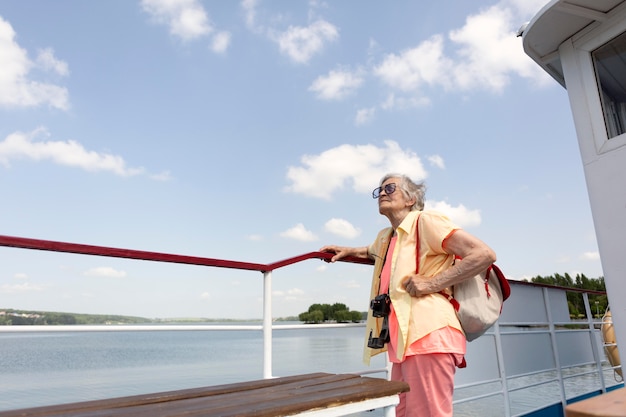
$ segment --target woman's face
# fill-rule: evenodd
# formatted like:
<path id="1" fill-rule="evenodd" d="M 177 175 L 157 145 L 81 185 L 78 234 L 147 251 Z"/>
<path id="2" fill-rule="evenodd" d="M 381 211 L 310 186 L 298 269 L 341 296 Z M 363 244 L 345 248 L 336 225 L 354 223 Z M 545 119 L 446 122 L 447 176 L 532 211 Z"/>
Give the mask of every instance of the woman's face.
<path id="1" fill-rule="evenodd" d="M 399 213 L 405 210 L 410 211 L 410 208 L 413 204 L 413 202 L 407 199 L 405 195 L 400 188 L 400 178 L 388 178 L 381 186 L 382 190 L 378 199 L 379 213 L 387 216 L 390 214 Z M 385 187 L 389 184 L 395 184 L 395 190 L 390 193 L 385 192 Z"/>

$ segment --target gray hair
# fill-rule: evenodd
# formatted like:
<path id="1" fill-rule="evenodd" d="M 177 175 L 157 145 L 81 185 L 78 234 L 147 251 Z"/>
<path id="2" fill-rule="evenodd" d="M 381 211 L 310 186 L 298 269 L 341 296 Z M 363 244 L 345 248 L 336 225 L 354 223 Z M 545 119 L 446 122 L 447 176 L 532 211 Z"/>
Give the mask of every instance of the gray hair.
<path id="1" fill-rule="evenodd" d="M 414 198 L 415 202 L 411 208 L 411 211 L 420 210 L 424 209 L 426 187 L 424 182 L 415 183 L 407 175 L 393 173 L 389 173 L 382 178 L 379 185 L 381 185 L 390 178 L 398 178 L 399 182 L 397 185 L 408 199 Z"/>

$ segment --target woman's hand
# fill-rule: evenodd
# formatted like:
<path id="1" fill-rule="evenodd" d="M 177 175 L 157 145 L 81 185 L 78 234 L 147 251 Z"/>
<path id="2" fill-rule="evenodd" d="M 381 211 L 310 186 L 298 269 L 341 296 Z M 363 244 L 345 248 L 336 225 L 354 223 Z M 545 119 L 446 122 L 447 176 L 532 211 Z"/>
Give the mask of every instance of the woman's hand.
<path id="1" fill-rule="evenodd" d="M 336 261 L 346 257 L 351 256 L 366 258 L 368 257 L 367 251 L 367 247 L 347 247 L 332 245 L 327 245 L 318 250 L 321 252 L 327 252 L 336 254 L 332 258 L 324 260 L 327 262 L 336 262 Z"/>
<path id="2" fill-rule="evenodd" d="M 432 283 L 433 283 L 431 278 L 422 275 L 416 274 L 406 276 L 403 280 L 402 285 L 410 296 L 417 297 L 433 293 L 438 291 L 437 289 L 433 288 Z"/>
<path id="3" fill-rule="evenodd" d="M 333 245 L 327 245 L 318 250 L 321 252 L 327 252 L 336 254 L 332 258 L 324 260 L 327 262 L 335 262 L 340 259 L 350 255 L 350 249 L 352 249 L 348 247 L 344 247 Z"/>

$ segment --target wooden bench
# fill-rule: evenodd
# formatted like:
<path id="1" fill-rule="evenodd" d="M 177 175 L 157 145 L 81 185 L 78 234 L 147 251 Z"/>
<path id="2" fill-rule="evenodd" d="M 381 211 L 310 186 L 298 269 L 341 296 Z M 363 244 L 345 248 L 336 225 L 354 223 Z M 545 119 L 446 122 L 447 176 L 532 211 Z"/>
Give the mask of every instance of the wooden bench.
<path id="1" fill-rule="evenodd" d="M 296 415 L 301 416 L 340 416 L 378 408 L 384 408 L 387 416 L 395 415 L 394 410 L 399 401 L 399 394 L 409 390 L 408 384 L 402 382 L 345 374 L 313 373 L 309 374 L 231 384 L 149 394 L 6 411 L 0 413 L 0 417 L 36 417 L 40 416 L 91 417 L 101 416 L 120 417 L 218 416 L 223 417 L 246 416 L 267 417 Z"/>
<path id="2" fill-rule="evenodd" d="M 566 417 L 626 417 L 626 388 L 619 388 L 607 393 L 583 400 L 566 406 Z"/>

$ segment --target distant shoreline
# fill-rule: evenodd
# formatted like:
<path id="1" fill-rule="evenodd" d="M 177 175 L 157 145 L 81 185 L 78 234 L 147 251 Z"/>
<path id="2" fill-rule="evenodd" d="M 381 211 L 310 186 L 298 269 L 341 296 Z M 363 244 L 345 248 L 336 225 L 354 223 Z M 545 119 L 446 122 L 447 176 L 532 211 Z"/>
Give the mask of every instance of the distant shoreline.
<path id="1" fill-rule="evenodd" d="M 97 325 L 128 324 L 171 324 L 194 323 L 231 323 L 254 322 L 262 322 L 262 318 L 246 319 L 218 318 L 199 318 L 187 317 L 165 318 L 148 318 L 135 316 L 100 314 L 92 314 L 44 311 L 34 310 L 4 309 L 0 309 L 0 325 Z M 286 317 L 284 318 L 274 318 L 273 321 L 299 321 L 297 317 Z"/>

